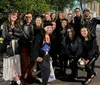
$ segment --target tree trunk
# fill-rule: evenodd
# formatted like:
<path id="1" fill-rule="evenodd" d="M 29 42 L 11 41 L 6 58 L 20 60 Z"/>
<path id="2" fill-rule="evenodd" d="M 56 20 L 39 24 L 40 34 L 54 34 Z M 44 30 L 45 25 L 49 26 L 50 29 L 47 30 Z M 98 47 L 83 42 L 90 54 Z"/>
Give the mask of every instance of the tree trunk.
<path id="1" fill-rule="evenodd" d="M 83 5 L 82 7 L 83 1 L 84 0 L 78 0 L 80 3 L 81 10 L 83 11 Z"/>

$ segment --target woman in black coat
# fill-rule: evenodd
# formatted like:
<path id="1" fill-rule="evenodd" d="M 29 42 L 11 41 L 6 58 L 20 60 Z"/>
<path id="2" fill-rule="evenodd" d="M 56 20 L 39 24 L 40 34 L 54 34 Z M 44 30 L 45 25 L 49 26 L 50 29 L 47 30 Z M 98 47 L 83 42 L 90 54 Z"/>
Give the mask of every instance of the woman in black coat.
<path id="1" fill-rule="evenodd" d="M 61 27 L 59 31 L 60 31 L 59 41 L 58 44 L 59 44 L 58 48 L 60 48 L 58 50 L 59 54 L 58 52 L 59 56 L 59 60 L 60 66 L 60 70 L 62 74 L 65 74 L 66 66 L 66 62 L 64 61 L 66 61 L 65 48 L 65 40 L 67 36 L 66 32 L 68 24 L 68 23 L 67 19 L 63 19 L 61 23 Z M 58 36 L 57 35 L 57 37 L 58 37 Z"/>
<path id="2" fill-rule="evenodd" d="M 49 34 L 50 34 L 52 28 L 52 24 L 51 23 L 47 23 L 43 26 L 45 26 L 43 31 L 41 31 L 41 33 L 36 36 L 34 46 L 33 44 L 32 53 L 32 58 L 35 62 L 36 61 L 42 72 L 42 82 L 43 80 L 42 85 L 47 85 L 50 73 L 50 57 L 49 53 L 50 47 L 50 38 Z M 47 45 L 47 47 L 46 48 L 43 46 Z"/>
<path id="3" fill-rule="evenodd" d="M 83 27 L 84 28 L 81 28 L 82 43 L 83 51 L 82 55 L 84 63 L 85 63 L 85 67 L 87 74 L 87 79 L 85 83 L 84 81 L 84 84 L 88 84 L 94 76 L 94 69 L 93 69 L 95 61 L 96 61 L 99 55 L 99 50 L 97 44 L 97 42 L 95 36 L 92 35 L 94 34 L 91 34 L 88 28 Z"/>
<path id="4" fill-rule="evenodd" d="M 66 56 L 69 61 L 69 67 L 71 68 L 72 72 L 72 74 L 71 79 L 75 79 L 73 78 L 77 77 L 77 71 L 78 69 L 77 62 L 81 55 L 82 51 L 82 47 L 80 38 L 76 38 L 75 35 L 75 33 L 72 27 L 68 27 L 67 29 L 67 33 L 68 37 L 67 36 L 66 41 L 65 48 L 66 46 L 65 51 Z"/>

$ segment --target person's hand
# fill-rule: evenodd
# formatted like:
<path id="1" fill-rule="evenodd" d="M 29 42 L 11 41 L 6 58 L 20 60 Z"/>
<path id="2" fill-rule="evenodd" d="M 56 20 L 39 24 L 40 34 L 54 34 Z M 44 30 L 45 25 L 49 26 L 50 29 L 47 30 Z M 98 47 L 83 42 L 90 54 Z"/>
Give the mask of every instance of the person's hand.
<path id="1" fill-rule="evenodd" d="M 52 61 L 52 57 L 50 57 L 50 61 Z"/>
<path id="2" fill-rule="evenodd" d="M 39 57 L 35 60 L 37 60 L 37 62 L 42 62 L 43 60 L 43 58 Z"/>
<path id="3" fill-rule="evenodd" d="M 47 55 L 48 55 L 48 51 L 44 54 Z"/>
<path id="4" fill-rule="evenodd" d="M 88 60 L 89 59 L 85 60 L 85 64 L 86 64 L 90 61 Z"/>
<path id="5" fill-rule="evenodd" d="M 14 33 L 10 32 L 8 33 L 11 35 Z"/>

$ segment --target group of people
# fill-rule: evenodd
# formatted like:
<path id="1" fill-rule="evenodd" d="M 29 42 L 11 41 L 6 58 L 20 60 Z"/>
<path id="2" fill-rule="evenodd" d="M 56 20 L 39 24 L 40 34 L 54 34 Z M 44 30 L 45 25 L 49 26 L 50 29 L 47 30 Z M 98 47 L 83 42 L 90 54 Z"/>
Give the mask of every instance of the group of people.
<path id="1" fill-rule="evenodd" d="M 3 47 L 0 47 L 1 54 L 3 54 L 3 79 L 7 81 L 8 80 L 10 80 L 10 85 L 25 85 L 27 84 L 26 79 L 30 78 L 30 77 L 34 79 L 42 78 L 42 85 L 47 85 L 50 74 L 50 61 L 53 61 L 53 67 L 60 67 L 60 72 L 62 75 L 67 73 L 66 72 L 67 67 L 71 67 L 70 68 L 72 72 L 70 77 L 72 81 L 76 79 L 78 76 L 78 64 L 82 64 L 78 61 L 81 59 L 81 62 L 85 63 L 84 64 L 84 68 L 87 73 L 87 78 L 85 82 L 83 83 L 86 85 L 90 82 L 95 75 L 97 75 L 95 69 L 95 61 L 98 59 L 99 55 L 99 48 L 97 44 L 96 35 L 96 30 L 97 20 L 91 17 L 90 10 L 86 8 L 84 9 L 82 15 L 80 8 L 77 8 L 73 11 L 75 12 L 75 16 L 73 19 L 73 15 L 70 13 L 65 17 L 64 13 L 60 11 L 58 14 L 58 19 L 56 14 L 54 13 L 46 13 L 42 16 L 44 17 L 37 16 L 33 23 L 33 17 L 32 13 L 29 12 L 24 14 L 23 18 L 21 19 L 20 15 L 18 12 L 14 11 L 9 13 L 8 20 L 1 25 L 1 35 L 0 42 L 2 46 Z M 32 75 L 32 73 L 36 68 L 36 71 L 42 71 L 36 76 Z"/>

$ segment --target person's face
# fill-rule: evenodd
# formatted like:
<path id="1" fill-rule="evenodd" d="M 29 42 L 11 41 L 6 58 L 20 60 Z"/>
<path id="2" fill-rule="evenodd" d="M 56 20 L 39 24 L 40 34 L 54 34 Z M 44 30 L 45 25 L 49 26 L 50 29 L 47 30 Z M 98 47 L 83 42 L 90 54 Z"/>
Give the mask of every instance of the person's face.
<path id="1" fill-rule="evenodd" d="M 80 14 L 81 14 L 79 9 L 76 9 L 75 12 L 76 16 L 80 16 Z"/>
<path id="2" fill-rule="evenodd" d="M 45 36 L 45 41 L 48 43 L 50 43 L 50 37 L 47 33 Z"/>
<path id="3" fill-rule="evenodd" d="M 72 39 L 73 34 L 71 29 L 67 29 L 67 33 L 70 39 L 71 37 Z"/>
<path id="4" fill-rule="evenodd" d="M 46 13 L 45 18 L 48 22 L 49 21 L 51 20 L 50 16 L 51 15 L 47 14 Z"/>
<path id="5" fill-rule="evenodd" d="M 72 15 L 70 14 L 66 17 L 68 17 L 68 21 L 72 20 Z"/>
<path id="6" fill-rule="evenodd" d="M 53 31 L 52 26 L 47 26 L 43 29 L 45 30 L 47 34 L 52 34 Z"/>
<path id="7" fill-rule="evenodd" d="M 10 18 L 12 21 L 16 21 L 18 16 L 18 13 L 12 13 Z"/>
<path id="8" fill-rule="evenodd" d="M 61 24 L 63 29 L 64 28 L 67 26 L 67 21 L 65 20 L 63 20 Z"/>
<path id="9" fill-rule="evenodd" d="M 88 11 L 85 11 L 83 15 L 87 18 L 91 15 L 90 14 Z"/>
<path id="10" fill-rule="evenodd" d="M 57 29 L 56 28 L 56 23 L 54 22 L 52 22 L 53 25 L 52 26 L 53 30 Z"/>
<path id="11" fill-rule="evenodd" d="M 25 19 L 27 23 L 31 23 L 32 19 L 32 14 L 26 14 L 25 17 Z"/>
<path id="12" fill-rule="evenodd" d="M 82 28 L 81 30 L 81 34 L 84 38 L 88 36 L 88 32 L 86 28 Z"/>
<path id="13" fill-rule="evenodd" d="M 52 19 L 55 19 L 56 15 L 57 14 L 52 14 L 51 18 L 52 16 Z"/>
<path id="14" fill-rule="evenodd" d="M 64 14 L 63 13 L 59 13 L 59 19 L 63 20 L 62 19 L 64 18 Z"/>
<path id="15" fill-rule="evenodd" d="M 42 19 L 40 18 L 36 18 L 36 23 L 35 21 L 36 25 L 37 26 L 41 26 L 42 24 Z"/>

